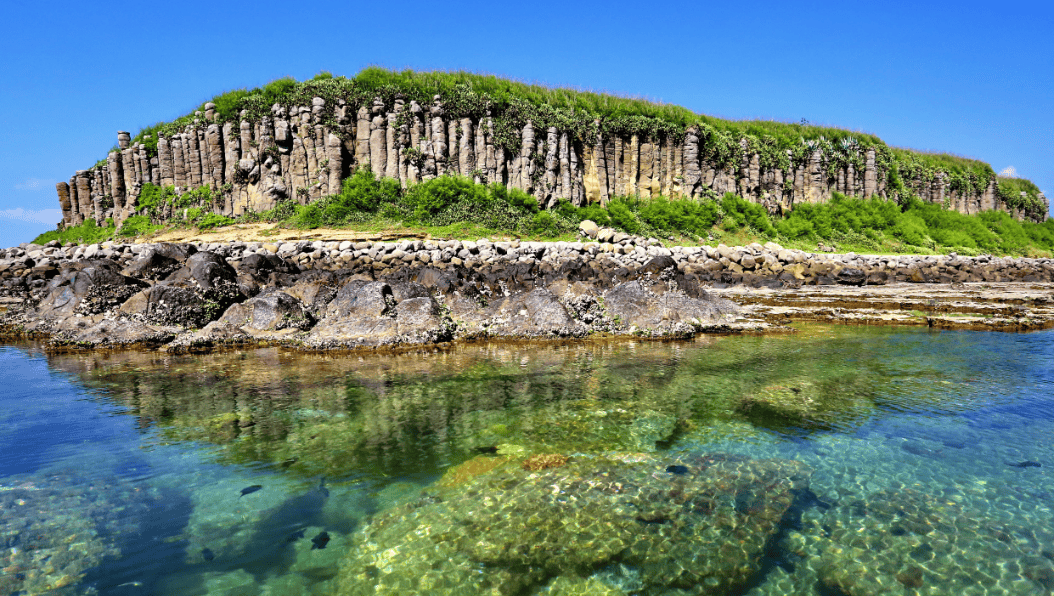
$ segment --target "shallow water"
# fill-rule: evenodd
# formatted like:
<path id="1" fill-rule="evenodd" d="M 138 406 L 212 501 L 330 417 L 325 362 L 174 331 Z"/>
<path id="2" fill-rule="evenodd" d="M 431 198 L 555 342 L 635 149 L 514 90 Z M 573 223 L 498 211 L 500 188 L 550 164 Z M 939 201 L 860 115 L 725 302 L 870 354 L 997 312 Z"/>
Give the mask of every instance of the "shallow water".
<path id="1" fill-rule="evenodd" d="M 692 342 L 594 342 L 559 345 L 467 345 L 444 351 L 381 356 L 307 355 L 274 349 L 196 356 L 137 353 L 45 355 L 29 344 L 0 347 L 0 594 L 476 594 L 1049 594 L 1054 587 L 1054 400 L 1054 333 L 1012 334 L 811 326 L 792 336 L 704 337 Z"/>

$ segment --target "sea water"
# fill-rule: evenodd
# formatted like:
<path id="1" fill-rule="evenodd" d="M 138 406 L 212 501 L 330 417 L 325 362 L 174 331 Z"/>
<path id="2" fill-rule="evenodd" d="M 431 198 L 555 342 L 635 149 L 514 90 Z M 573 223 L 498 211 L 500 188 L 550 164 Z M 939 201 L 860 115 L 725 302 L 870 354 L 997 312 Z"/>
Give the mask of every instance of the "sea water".
<path id="1" fill-rule="evenodd" d="M 0 346 L 0 594 L 670 594 L 1049 594 L 1054 588 L 1054 333 L 1008 334 L 804 325 L 797 333 L 771 336 L 704 336 L 692 341 L 593 341 L 551 344 L 472 344 L 400 354 L 339 355 L 264 349 L 181 356 L 150 352 L 47 354 L 32 344 Z"/>

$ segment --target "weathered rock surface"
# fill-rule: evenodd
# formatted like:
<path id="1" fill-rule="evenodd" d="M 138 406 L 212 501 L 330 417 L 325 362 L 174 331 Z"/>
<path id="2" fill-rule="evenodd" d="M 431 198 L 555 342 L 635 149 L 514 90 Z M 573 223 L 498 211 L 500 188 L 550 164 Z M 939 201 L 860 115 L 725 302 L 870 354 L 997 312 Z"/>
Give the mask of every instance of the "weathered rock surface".
<path id="1" fill-rule="evenodd" d="M 690 297 L 679 291 L 669 291 L 658 294 L 647 291 L 640 282 L 626 282 L 605 293 L 604 299 L 610 316 L 639 329 L 649 329 L 663 333 L 686 332 L 712 324 L 723 319 L 724 315 L 735 313 L 737 309 L 732 303 L 721 299 L 704 300 Z"/>
<path id="2" fill-rule="evenodd" d="M 441 316 L 439 306 L 431 296 L 407 298 L 400 302 L 396 300 L 391 287 L 387 283 L 352 280 L 342 287 L 328 306 L 324 316 L 305 339 L 309 346 L 323 348 L 352 347 L 371 347 L 385 345 L 434 343 L 451 339 L 451 324 Z"/>
<path id="3" fill-rule="evenodd" d="M 135 319 L 160 325 L 171 325 L 194 328 L 203 326 L 221 316 L 229 306 L 245 299 L 246 291 L 238 285 L 236 272 L 224 259 L 215 253 L 205 251 L 195 253 L 187 259 L 183 267 L 169 275 L 165 280 L 133 296 L 121 306 L 121 312 Z"/>
<path id="4" fill-rule="evenodd" d="M 597 235 L 606 242 L 433 241 L 357 242 L 296 241 L 267 244 L 252 242 L 184 244 L 106 244 L 75 247 L 25 245 L 0 251 L 0 301 L 7 306 L 0 322 L 2 334 L 55 336 L 64 345 L 108 345 L 101 333 L 154 345 L 175 332 L 182 337 L 172 348 L 266 341 L 313 349 L 353 349 L 441 343 L 460 338 L 572 338 L 594 333 L 631 334 L 653 337 L 682 337 L 703 331 L 742 331 L 776 329 L 794 320 L 927 325 L 944 328 L 1024 330 L 1054 327 L 1054 304 L 1043 290 L 1054 280 L 1054 260 L 947 256 L 892 256 L 832 255 L 784 249 L 775 243 L 737 247 L 663 247 L 657 240 L 605 235 L 602 228 Z M 89 330 L 103 320 L 138 321 L 138 326 Z"/>
<path id="5" fill-rule="evenodd" d="M 107 260 L 89 260 L 77 264 L 64 270 L 61 274 L 52 279 L 48 286 L 48 294 L 36 305 L 41 319 L 57 319 L 77 314 L 84 315 L 98 315 L 117 308 L 133 295 L 143 289 L 147 284 L 134 278 L 120 273 L 117 263 Z"/>

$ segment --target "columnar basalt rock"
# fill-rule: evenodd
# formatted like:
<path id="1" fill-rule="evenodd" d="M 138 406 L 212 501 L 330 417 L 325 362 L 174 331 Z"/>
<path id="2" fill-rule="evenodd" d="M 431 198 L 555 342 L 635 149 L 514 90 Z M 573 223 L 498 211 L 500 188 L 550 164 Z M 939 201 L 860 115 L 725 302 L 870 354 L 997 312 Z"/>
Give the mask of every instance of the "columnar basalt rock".
<path id="1" fill-rule="evenodd" d="M 61 210 L 63 214 L 63 221 L 68 221 L 72 220 L 72 206 L 70 200 L 69 184 L 65 182 L 60 182 L 56 184 L 56 190 L 59 200 Z"/>
<path id="2" fill-rule="evenodd" d="M 81 170 L 76 173 L 77 208 L 80 215 L 80 222 L 93 217 L 93 207 L 91 199 L 91 190 L 89 172 L 85 170 Z"/>
<path id="3" fill-rule="evenodd" d="M 446 132 L 446 124 L 443 118 L 444 111 L 438 94 L 429 110 L 430 118 L 430 165 L 427 169 L 427 177 L 440 176 L 447 173 L 447 146 L 448 138 Z"/>
<path id="4" fill-rule="evenodd" d="M 471 176 L 476 182 L 500 182 L 534 195 L 541 206 L 552 208 L 565 199 L 576 205 L 605 202 L 618 195 L 702 197 L 734 192 L 774 213 L 786 213 L 800 203 L 827 202 L 833 192 L 888 198 L 886 173 L 874 148 L 861 149 L 855 158 L 835 168 L 818 149 L 799 162 L 787 151 L 789 170 L 762 164 L 762 156 L 741 138 L 738 157 L 728 162 L 712 163 L 711 137 L 693 126 L 680 135 L 603 133 L 600 119 L 585 139 L 550 123 L 540 132 L 530 119 L 518 130 L 502 129 L 504 147 L 496 140 L 494 118 L 447 115 L 442 96 L 435 95 L 427 108 L 398 96 L 389 104 L 379 96 L 358 107 L 338 101 L 335 106 L 316 96 L 309 106 L 272 106 L 270 114 L 252 122 L 243 111 L 241 122 L 219 122 L 215 106 L 206 109 L 177 134 L 158 137 L 155 152 L 142 143 L 132 144 L 129 132 L 118 133 L 118 149 L 107 157 L 105 164 L 76 174 L 59 197 L 65 227 L 113 216 L 119 223 L 135 212 L 138 194 L 144 184 L 172 185 L 181 193 L 207 184 L 222 195 L 212 208 L 227 216 L 268 208 L 288 198 L 305 203 L 339 192 L 343 178 L 366 166 L 377 176 L 396 179 L 403 187 L 444 174 Z M 968 192 L 953 189 L 951 177 L 939 172 L 927 179 L 902 181 L 922 198 L 967 214 L 1000 208 L 1016 217 L 1039 221 L 1046 217 L 1045 196 L 1028 212 L 1010 209 L 999 195 L 994 178 L 983 190 Z"/>
<path id="5" fill-rule="evenodd" d="M 108 153 L 107 162 L 107 169 L 109 176 L 109 180 L 110 192 L 116 205 L 123 207 L 125 203 L 126 187 L 126 183 L 125 178 L 120 168 L 121 161 L 119 159 L 120 154 L 116 151 Z"/>
<path id="6" fill-rule="evenodd" d="M 374 102 L 370 127 L 369 151 L 370 156 L 369 161 L 374 174 L 378 177 L 384 177 L 387 165 L 386 136 L 387 120 L 383 114 L 384 108 L 383 102 L 378 97 Z"/>

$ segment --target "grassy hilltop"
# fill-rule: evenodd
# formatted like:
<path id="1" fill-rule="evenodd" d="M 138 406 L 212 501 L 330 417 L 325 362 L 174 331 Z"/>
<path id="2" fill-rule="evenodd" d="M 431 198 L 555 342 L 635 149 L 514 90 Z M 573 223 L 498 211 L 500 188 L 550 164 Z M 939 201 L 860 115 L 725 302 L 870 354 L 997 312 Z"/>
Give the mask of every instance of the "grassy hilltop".
<path id="1" fill-rule="evenodd" d="M 183 117 L 144 128 L 132 140 L 156 155 L 158 137 L 181 132 L 209 102 L 214 103 L 218 122 L 256 120 L 269 113 L 272 105 L 310 105 L 312 97 L 322 97 L 331 106 L 341 100 L 354 107 L 370 104 L 378 96 L 390 107 L 398 97 L 428 105 L 437 94 L 442 96 L 446 113 L 453 117 L 493 116 L 496 145 L 519 152 L 519 130 L 529 118 L 537 128 L 555 126 L 583 140 L 597 133 L 680 138 L 690 126 L 699 129 L 701 157 L 716 165 L 738 164 L 745 150 L 760 154 L 762 167 L 781 167 L 785 171 L 819 148 L 831 169 L 852 163 L 862 172 L 861 154 L 873 148 L 894 200 L 848 198 L 837 194 L 829 204 L 797 205 L 789 215 L 772 217 L 759 206 L 732 195 L 706 197 L 702 200 L 619 197 L 602 206 L 573 207 L 565 202 L 552 211 L 539 211 L 534 200 L 523 192 L 498 185 L 477 185 L 466 179 L 443 177 L 402 190 L 396 181 L 376 179 L 364 170 L 345 180 L 341 192 L 309 205 L 283 203 L 269 212 L 244 215 L 239 221 L 272 221 L 299 228 L 336 227 L 411 229 L 447 236 L 507 235 L 543 238 L 569 237 L 583 218 L 630 232 L 683 242 L 774 240 L 811 249 L 819 242 L 858 252 L 942 252 L 1014 254 L 1050 254 L 1054 249 L 1054 223 L 1019 222 L 998 211 L 968 217 L 918 200 L 905 180 L 932 180 L 940 171 L 954 192 L 977 192 L 996 179 L 998 196 L 1012 208 L 1035 208 L 1040 190 L 1029 180 L 998 177 L 988 163 L 952 155 L 925 153 L 891 147 L 876 136 L 842 129 L 771 121 L 730 121 L 695 113 L 683 107 L 597 93 L 532 85 L 492 76 L 460 72 L 396 72 L 369 67 L 350 79 L 323 73 L 305 82 L 283 77 L 257 89 L 238 89 L 217 95 Z M 85 225 L 42 235 L 38 240 L 87 241 L 148 233 L 166 226 L 193 226 L 206 231 L 235 221 L 210 212 L 214 190 L 207 187 L 184 193 L 147 184 L 139 197 L 137 214 L 127 220 L 119 231 L 110 226 Z M 164 213 L 179 213 L 176 219 L 164 219 Z"/>

